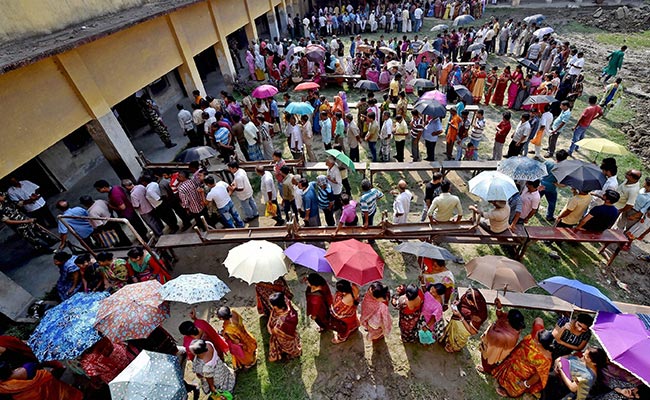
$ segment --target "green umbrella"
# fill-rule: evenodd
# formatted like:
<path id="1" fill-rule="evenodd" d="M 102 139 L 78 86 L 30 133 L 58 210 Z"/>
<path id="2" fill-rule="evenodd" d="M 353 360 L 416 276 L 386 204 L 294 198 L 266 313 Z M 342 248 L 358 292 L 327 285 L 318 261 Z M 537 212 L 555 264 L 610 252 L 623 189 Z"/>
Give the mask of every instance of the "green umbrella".
<path id="1" fill-rule="evenodd" d="M 333 157 L 340 162 L 351 171 L 356 172 L 356 170 L 353 162 L 348 156 L 343 153 L 339 151 L 334 149 L 329 149 L 331 150 L 326 150 L 326 153 Z"/>

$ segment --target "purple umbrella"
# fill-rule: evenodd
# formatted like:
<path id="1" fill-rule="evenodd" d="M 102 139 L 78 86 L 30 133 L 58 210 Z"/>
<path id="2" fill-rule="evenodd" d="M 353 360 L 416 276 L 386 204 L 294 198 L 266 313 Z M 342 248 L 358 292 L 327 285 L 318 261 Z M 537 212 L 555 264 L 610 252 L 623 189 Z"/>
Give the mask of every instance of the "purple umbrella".
<path id="1" fill-rule="evenodd" d="M 445 94 L 437 90 L 431 90 L 433 91 L 428 91 L 421 96 L 418 101 L 423 100 L 435 100 L 444 105 L 447 105 L 447 99 Z"/>
<path id="2" fill-rule="evenodd" d="M 331 273 L 332 269 L 328 261 L 324 257 L 326 253 L 326 250 L 315 246 L 297 242 L 287 248 L 284 252 L 287 257 L 293 262 L 311 269 L 317 272 L 324 272 Z"/>
<path id="3" fill-rule="evenodd" d="M 631 373 L 648 385 L 650 381 L 650 345 L 650 316 L 643 314 L 617 314 L 606 312 L 599 312 L 591 329 L 604 348 L 612 362 Z"/>
<path id="4" fill-rule="evenodd" d="M 251 92 L 252 97 L 262 99 L 271 97 L 278 93 L 278 90 L 275 86 L 267 84 L 264 84 L 254 89 L 252 93 Z"/>

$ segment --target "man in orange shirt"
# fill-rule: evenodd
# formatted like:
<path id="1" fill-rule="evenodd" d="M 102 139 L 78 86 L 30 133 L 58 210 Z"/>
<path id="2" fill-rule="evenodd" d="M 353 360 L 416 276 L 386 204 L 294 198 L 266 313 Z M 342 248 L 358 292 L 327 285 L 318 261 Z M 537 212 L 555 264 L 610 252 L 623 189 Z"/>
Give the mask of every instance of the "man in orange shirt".
<path id="1" fill-rule="evenodd" d="M 455 141 L 456 141 L 460 125 L 462 124 L 462 119 L 457 113 L 456 108 L 450 109 L 451 117 L 448 127 L 446 137 L 446 155 L 448 160 L 451 160 L 453 158 L 452 154 Z"/>

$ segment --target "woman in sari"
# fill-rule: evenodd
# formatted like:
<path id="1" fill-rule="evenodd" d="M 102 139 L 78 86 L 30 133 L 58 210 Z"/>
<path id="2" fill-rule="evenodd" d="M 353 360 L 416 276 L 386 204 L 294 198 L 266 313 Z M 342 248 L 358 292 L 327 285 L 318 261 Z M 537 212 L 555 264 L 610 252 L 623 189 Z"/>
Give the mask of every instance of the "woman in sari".
<path id="1" fill-rule="evenodd" d="M 268 317 L 271 314 L 272 308 L 270 301 L 270 296 L 276 292 L 281 292 L 290 302 L 293 298 L 293 294 L 289 288 L 286 281 L 282 276 L 272 283 L 268 282 L 259 282 L 255 284 L 255 288 L 257 301 L 257 310 L 260 315 L 264 315 Z"/>
<path id="2" fill-rule="evenodd" d="M 513 108 L 515 110 L 521 110 L 523 104 L 530 94 L 530 89 L 532 74 L 528 74 L 522 82 L 519 90 L 517 94 Z"/>
<path id="3" fill-rule="evenodd" d="M 446 352 L 456 352 L 462 350 L 467 343 L 470 336 L 477 334 L 479 329 L 488 317 L 488 312 L 485 299 L 482 294 L 478 290 L 470 288 L 461 298 L 452 305 L 453 315 L 446 328 L 444 336 L 445 348 Z"/>
<path id="4" fill-rule="evenodd" d="M 256 80 L 255 69 L 255 58 L 253 55 L 252 50 L 250 47 L 246 52 L 246 61 L 248 68 L 251 80 Z"/>
<path id="5" fill-rule="evenodd" d="M 520 333 L 525 327 L 524 317 L 519 310 L 512 309 L 507 313 L 502 311 L 501 301 L 497 298 L 495 301 L 497 321 L 493 322 L 481 337 L 481 342 L 479 347 L 481 354 L 481 364 L 476 366 L 476 370 L 480 372 L 489 374 L 512 350 L 516 345 L 519 340 Z"/>
<path id="6" fill-rule="evenodd" d="M 420 319 L 422 308 L 424 301 L 424 293 L 413 284 L 409 284 L 406 288 L 402 285 L 397 288 L 397 292 L 391 300 L 392 305 L 399 310 L 399 324 L 402 342 L 407 343 L 413 343 L 418 341 L 418 323 Z"/>
<path id="7" fill-rule="evenodd" d="M 388 88 L 390 84 L 391 80 L 391 75 L 389 71 L 387 70 L 385 66 L 384 66 L 379 76 L 378 81 L 378 85 L 380 89 L 380 90 L 384 90 Z"/>
<path id="8" fill-rule="evenodd" d="M 432 337 L 434 341 L 438 341 L 443 336 L 445 323 L 443 316 L 443 297 L 447 289 L 444 284 L 438 283 L 427 284 L 422 309 L 422 316 L 427 327 L 432 333 Z"/>
<path id="9" fill-rule="evenodd" d="M 30 362 L 37 362 L 37 358 L 33 353 L 30 347 L 17 337 L 11 336 L 0 336 L 0 360 L 8 363 L 12 368 L 16 368 Z"/>
<path id="10" fill-rule="evenodd" d="M 18 368 L 14 368 L 4 361 L 0 361 L 0 395 L 8 395 L 10 399 L 19 400 L 83 400 L 83 394 L 78 390 L 71 386 L 56 379 L 50 372 L 43 370 L 36 370 L 36 363 L 28 363 Z"/>
<path id="11" fill-rule="evenodd" d="M 553 338 L 550 332 L 543 329 L 543 322 L 538 318 L 531 333 L 525 337 L 492 373 L 498 385 L 497 393 L 504 397 L 521 397 L 524 393 L 533 394 L 541 392 L 546 385 L 552 363 L 550 350 L 552 345 Z M 542 329 L 535 329 L 538 319 Z"/>
<path id="12" fill-rule="evenodd" d="M 319 328 L 319 332 L 323 332 L 329 328 L 331 319 L 330 310 L 333 300 L 330 289 L 325 279 L 320 275 L 316 273 L 310 273 L 306 279 L 307 286 L 305 295 L 306 295 L 307 308 L 306 311 L 308 316 L 315 321 Z"/>
<path id="13" fill-rule="evenodd" d="M 486 79 L 486 83 L 485 104 L 489 106 L 492 95 L 495 91 L 498 81 L 498 75 L 497 73 L 498 67 L 492 67 L 491 71 L 487 74 Z"/>
<path id="14" fill-rule="evenodd" d="M 479 70 L 474 76 L 474 85 L 472 90 L 472 94 L 474 102 L 474 104 L 480 104 L 482 98 L 484 93 L 485 85 L 487 74 L 485 71 L 485 65 L 480 66 Z"/>
<path id="15" fill-rule="evenodd" d="M 222 306 L 217 312 L 217 317 L 223 321 L 223 328 L 221 333 L 227 343 L 231 353 L 233 366 L 235 370 L 244 369 L 248 369 L 255 365 L 257 361 L 256 357 L 257 343 L 255 339 L 247 330 L 244 325 L 240 314 L 226 306 Z"/>
<path id="16" fill-rule="evenodd" d="M 492 99 L 493 104 L 500 107 L 503 103 L 505 95 L 505 91 L 507 87 L 508 83 L 511 79 L 511 73 L 510 66 L 506 66 L 503 71 L 498 78 Z"/>
<path id="17" fill-rule="evenodd" d="M 288 360 L 298 357 L 302 354 L 300 339 L 297 329 L 298 321 L 298 316 L 296 311 L 286 298 L 282 292 L 275 292 L 270 297 L 270 301 L 272 309 L 267 325 L 267 329 L 270 335 L 269 342 L 269 354 L 268 358 L 270 362 L 278 361 L 284 358 Z"/>
<path id="18" fill-rule="evenodd" d="M 235 386 L 236 378 L 233 369 L 223 362 L 219 356 L 214 346 L 210 341 L 206 341 L 202 339 L 194 339 L 189 346 L 191 352 L 195 356 L 192 362 L 192 369 L 201 382 L 201 389 L 205 394 L 216 393 L 219 391 L 225 391 L 232 392 Z"/>
<path id="19" fill-rule="evenodd" d="M 515 72 L 511 75 L 510 79 L 511 83 L 508 89 L 508 108 L 513 109 L 517 98 L 518 93 L 523 85 L 523 76 L 522 67 L 518 64 L 515 69 Z"/>
<path id="20" fill-rule="evenodd" d="M 345 115 L 345 112 L 342 98 L 340 96 L 336 95 L 335 97 L 334 95 L 334 104 L 331 110 L 331 114 L 335 115 L 338 111 L 339 112 L 343 115 Z M 333 123 L 336 124 L 336 120 L 334 120 Z"/>
<path id="21" fill-rule="evenodd" d="M 361 325 L 368 333 L 368 339 L 372 341 L 378 340 L 390 334 L 392 327 L 392 320 L 388 308 L 388 302 L 390 294 L 388 287 L 379 282 L 374 282 L 369 288 L 361 304 L 361 316 L 360 321 Z"/>
<path id="22" fill-rule="evenodd" d="M 100 268 L 99 269 L 103 275 L 104 283 L 104 289 L 112 293 L 118 290 L 127 284 L 130 279 L 129 269 L 127 267 L 125 260 L 120 258 L 114 260 L 113 253 L 102 252 L 96 255 L 96 260 Z"/>
<path id="23" fill-rule="evenodd" d="M 359 303 L 359 287 L 346 280 L 339 280 L 336 285 L 336 293 L 330 310 L 332 317 L 331 325 L 335 333 L 332 343 L 337 344 L 346 341 L 352 333 L 358 330 L 360 323 L 357 314 L 357 307 Z"/>
<path id="24" fill-rule="evenodd" d="M 300 72 L 302 79 L 308 79 L 309 77 L 309 65 L 308 60 L 305 55 L 301 56 L 298 62 L 298 64 Z"/>
<path id="25" fill-rule="evenodd" d="M 322 87 L 321 69 L 319 65 L 315 65 L 313 70 L 313 74 L 312 81 Z"/>
<path id="26" fill-rule="evenodd" d="M 135 246 L 127 252 L 128 260 L 128 267 L 130 271 L 131 278 L 133 282 L 141 282 L 151 280 L 157 280 L 162 284 L 163 284 L 172 278 L 162 265 L 160 261 L 151 256 L 150 252 L 145 252 L 143 248 L 139 246 Z"/>

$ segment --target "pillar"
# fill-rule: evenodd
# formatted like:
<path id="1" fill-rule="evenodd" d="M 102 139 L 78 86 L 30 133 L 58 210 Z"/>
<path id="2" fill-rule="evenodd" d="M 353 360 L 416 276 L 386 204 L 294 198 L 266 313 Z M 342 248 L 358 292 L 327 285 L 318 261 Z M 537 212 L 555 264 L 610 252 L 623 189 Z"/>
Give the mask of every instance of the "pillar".
<path id="1" fill-rule="evenodd" d="M 231 55 L 228 43 L 224 40 L 219 40 L 214 46 L 215 51 L 220 70 L 223 76 L 225 83 L 230 86 L 233 84 L 238 72 Z"/>
<path id="2" fill-rule="evenodd" d="M 140 176 L 142 169 L 136 158 L 138 154 L 112 111 L 109 112 L 87 123 L 86 126 L 87 130 L 105 157 L 120 179 L 133 179 Z"/>
<path id="3" fill-rule="evenodd" d="M 278 8 L 278 12 L 280 21 L 280 28 L 281 34 L 285 37 L 289 36 L 288 35 L 287 16 L 287 5 L 285 1 L 283 0 L 279 6 Z"/>
<path id="4" fill-rule="evenodd" d="M 65 53 L 56 56 L 55 60 L 68 81 L 75 90 L 89 113 L 93 118 L 86 126 L 89 133 L 103 154 L 115 170 L 116 174 L 122 179 L 138 177 L 143 170 L 136 159 L 137 153 L 124 130 L 110 108 L 93 77 L 77 51 L 73 49 Z"/>
<path id="5" fill-rule="evenodd" d="M 174 37 L 178 51 L 181 56 L 183 63 L 178 67 L 178 71 L 185 90 L 190 99 L 194 90 L 199 90 L 202 96 L 206 96 L 206 92 L 198 70 L 194 61 L 192 52 L 189 46 L 189 42 L 185 34 L 182 29 L 182 25 L 177 21 L 178 15 L 173 13 L 167 15 L 167 20 Z"/>
<path id="6" fill-rule="evenodd" d="M 275 13 L 274 9 L 272 8 L 266 15 L 269 25 L 270 34 L 271 38 L 269 39 L 273 40 L 275 38 L 281 39 L 281 37 L 277 19 Z"/>
<path id="7" fill-rule="evenodd" d="M 259 39 L 254 19 L 250 11 L 250 8 L 248 4 L 249 1 L 257 1 L 255 0 L 244 0 L 244 2 L 249 23 L 244 26 L 245 32 L 247 36 L 249 44 L 254 39 Z"/>

